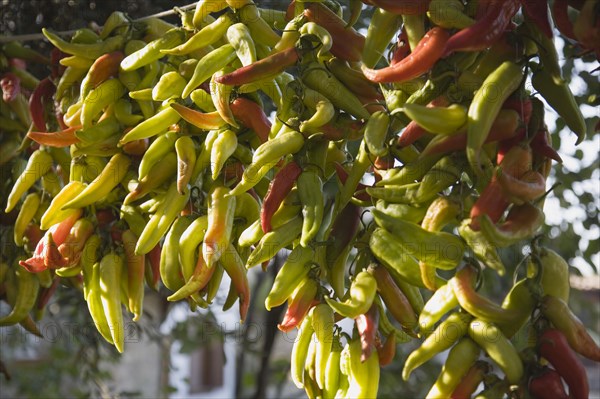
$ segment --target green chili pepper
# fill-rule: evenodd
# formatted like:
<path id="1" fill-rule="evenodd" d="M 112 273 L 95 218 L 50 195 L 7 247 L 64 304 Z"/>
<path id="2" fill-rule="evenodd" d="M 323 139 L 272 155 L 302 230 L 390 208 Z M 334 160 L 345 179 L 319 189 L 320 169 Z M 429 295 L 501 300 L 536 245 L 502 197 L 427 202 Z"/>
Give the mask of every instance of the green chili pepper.
<path id="1" fill-rule="evenodd" d="M 358 98 L 348 89 L 323 66 L 315 62 L 307 64 L 301 75 L 303 82 L 310 88 L 319 92 L 325 96 L 338 108 L 360 119 L 368 119 L 370 115 Z"/>
<path id="2" fill-rule="evenodd" d="M 467 135 L 467 146 L 466 151 L 469 162 L 474 172 L 479 176 L 483 175 L 483 171 L 480 164 L 480 151 L 503 104 L 510 94 L 518 88 L 522 81 L 523 77 L 523 72 L 522 67 L 510 61 L 505 61 L 493 72 L 486 78 L 481 88 L 476 92 L 468 112 Z"/>
<path id="3" fill-rule="evenodd" d="M 90 44 L 74 43 L 66 42 L 56 34 L 42 27 L 42 32 L 47 39 L 56 47 L 65 53 L 91 59 L 96 59 L 104 54 L 121 49 L 124 46 L 125 38 L 120 35 L 109 37 L 105 40 L 101 42 Z"/>
<path id="4" fill-rule="evenodd" d="M 6 326 L 15 324 L 26 318 L 35 305 L 39 288 L 39 278 L 33 273 L 31 273 L 23 268 L 19 267 L 15 272 L 16 282 L 15 282 L 18 289 L 11 312 L 0 319 L 0 326 Z"/>
<path id="5" fill-rule="evenodd" d="M 466 337 L 458 342 L 449 352 L 441 372 L 426 397 L 429 399 L 449 397 L 460 382 L 463 377 L 473 365 L 479 356 L 480 352 L 479 346 L 472 340 Z"/>
<path id="6" fill-rule="evenodd" d="M 323 183 L 317 172 L 313 170 L 304 170 L 300 175 L 296 182 L 302 207 L 303 222 L 302 233 L 300 237 L 300 245 L 307 247 L 312 239 L 315 238 L 322 224 L 324 212 Z"/>
<path id="7" fill-rule="evenodd" d="M 160 51 L 163 49 L 170 49 L 182 43 L 184 39 L 184 29 L 176 28 L 168 31 L 161 37 L 152 41 L 142 48 L 127 56 L 121 63 L 121 69 L 125 71 L 130 71 L 135 70 L 151 63 L 163 57 L 165 55 Z"/>
<path id="8" fill-rule="evenodd" d="M 221 15 L 215 20 L 198 31 L 186 41 L 176 47 L 163 49 L 161 51 L 162 53 L 174 55 L 185 55 L 204 47 L 209 46 L 215 43 L 224 36 L 228 29 L 234 22 L 233 14 L 230 11 Z"/>
<path id="9" fill-rule="evenodd" d="M 314 256 L 314 250 L 309 247 L 298 245 L 292 251 L 277 273 L 271 289 L 268 294 L 265 300 L 265 307 L 269 312 L 273 307 L 281 305 L 288 299 L 305 276 L 307 276 L 310 270 Z"/>
<path id="10" fill-rule="evenodd" d="M 184 88 L 186 86 L 187 82 L 178 72 L 172 71 L 162 75 L 156 85 L 151 90 L 151 99 L 155 101 L 162 101 L 174 98 L 180 98 Z"/>
<path id="11" fill-rule="evenodd" d="M 136 251 L 137 254 L 145 254 L 151 251 L 165 234 L 171 224 L 187 203 L 189 198 L 189 191 L 183 194 L 178 193 L 176 182 L 173 182 L 168 189 L 163 200 L 160 203 L 157 210 L 146 225 L 138 240 Z"/>
<path id="12" fill-rule="evenodd" d="M 167 107 L 150 118 L 143 121 L 128 132 L 119 140 L 119 145 L 123 145 L 129 142 L 136 140 L 152 137 L 168 129 L 173 124 L 177 123 L 181 118 L 178 112 L 170 107 Z"/>
<path id="13" fill-rule="evenodd" d="M 458 306 L 458 301 L 451 286 L 449 284 L 445 284 L 436 290 L 430 299 L 428 300 L 419 316 L 419 322 L 420 330 L 422 335 L 429 335 L 433 330 L 434 325 L 448 312 L 457 306 Z"/>
<path id="14" fill-rule="evenodd" d="M 124 347 L 124 327 L 123 316 L 121 308 L 121 275 L 124 261 L 122 257 L 113 252 L 110 252 L 103 256 L 99 264 L 98 277 L 99 279 L 100 297 L 107 320 L 113 342 L 118 351 L 122 354 Z"/>
<path id="15" fill-rule="evenodd" d="M 495 270 L 501 277 L 506 271 L 505 267 L 497 252 L 496 248 L 492 242 L 490 242 L 486 235 L 484 235 L 482 231 L 476 231 L 471 228 L 471 219 L 464 219 L 458 230 L 461 237 L 466 241 L 467 245 L 473 252 L 477 258 L 489 267 Z"/>
<path id="16" fill-rule="evenodd" d="M 250 31 L 246 25 L 242 23 L 237 23 L 228 27 L 226 34 L 226 36 L 229 42 L 234 48 L 238 58 L 244 66 L 254 63 L 257 59 L 255 44 Z"/>
<path id="17" fill-rule="evenodd" d="M 141 179 L 146 175 L 155 163 L 156 163 L 167 154 L 173 150 L 175 141 L 178 137 L 177 133 L 173 131 L 170 131 L 157 137 L 148 148 L 141 159 L 138 169 L 138 178 Z"/>
<path id="18" fill-rule="evenodd" d="M 278 227 L 273 226 L 273 230 L 265 234 L 260 240 L 250 255 L 246 263 L 247 268 L 254 266 L 274 257 L 278 251 L 292 243 L 301 233 L 303 222 L 301 217 L 297 216 Z M 258 223 L 258 227 L 260 228 L 260 223 Z"/>
<path id="19" fill-rule="evenodd" d="M 172 291 L 176 291 L 184 285 L 184 280 L 180 277 L 179 244 L 180 238 L 183 233 L 192 222 L 192 221 L 189 217 L 181 216 L 174 221 L 166 236 L 161 249 L 160 270 L 161 279 L 166 288 Z"/>
<path id="20" fill-rule="evenodd" d="M 384 10 L 380 8 L 375 8 L 369 24 L 362 53 L 362 63 L 369 68 L 374 68 L 380 59 L 386 55 L 385 52 L 389 44 L 398 31 L 402 23 L 402 16 Z"/>
<path id="21" fill-rule="evenodd" d="M 460 0 L 432 0 L 429 4 L 429 6 L 427 14 L 430 20 L 435 24 L 442 27 L 450 29 L 464 29 L 474 24 L 474 20 L 463 12 L 464 6 Z"/>
<path id="22" fill-rule="evenodd" d="M 337 302 L 327 297 L 325 299 L 335 312 L 345 317 L 354 318 L 362 314 L 366 313 L 373 303 L 376 294 L 377 284 L 375 279 L 372 274 L 366 271 L 362 271 L 357 274 L 349 289 L 349 299 L 343 302 Z"/>
<path id="23" fill-rule="evenodd" d="M 193 74 L 183 91 L 182 98 L 187 98 L 193 90 L 197 88 L 201 84 L 212 76 L 214 73 L 223 68 L 236 58 L 236 53 L 234 47 L 230 44 L 226 44 L 212 51 L 201 59 L 197 64 Z"/>
<path id="24" fill-rule="evenodd" d="M 322 389 L 324 389 L 325 385 L 327 361 L 332 350 L 333 336 L 335 323 L 333 310 L 326 303 L 321 303 L 311 309 L 312 319 L 312 325 L 315 332 L 315 337 L 317 341 L 315 360 L 315 364 L 316 384 Z"/>
<path id="25" fill-rule="evenodd" d="M 304 382 L 304 367 L 306 363 L 308 348 L 312 340 L 314 331 L 311 314 L 309 313 L 304 319 L 298 329 L 299 331 L 295 341 L 294 342 L 291 353 L 291 379 L 299 389 L 304 387 L 303 380 Z"/>
<path id="26" fill-rule="evenodd" d="M 516 349 L 507 338 L 503 334 L 498 327 L 491 323 L 478 319 L 474 319 L 469 326 L 469 335 L 478 345 L 482 347 L 494 362 L 496 362 L 505 374 L 509 384 L 518 384 L 524 374 L 523 363 Z"/>
<path id="27" fill-rule="evenodd" d="M 38 149 L 31 154 L 23 171 L 17 179 L 10 192 L 7 199 L 7 204 L 4 212 L 9 213 L 17 204 L 24 193 L 35 184 L 35 182 L 48 172 L 52 166 L 53 162 L 52 156 L 47 152 Z"/>
<path id="28" fill-rule="evenodd" d="M 466 313 L 455 312 L 450 315 L 441 323 L 436 328 L 421 344 L 417 349 L 410 353 L 405 362 L 402 372 L 402 378 L 407 382 L 413 370 L 422 365 L 439 353 L 448 349 L 456 343 L 460 339 L 467 334 L 470 322 L 474 318 Z"/>
<path id="29" fill-rule="evenodd" d="M 368 119 L 365 129 L 364 138 L 366 146 L 370 153 L 376 156 L 385 156 L 389 150 L 385 147 L 387 135 L 390 125 L 390 117 L 388 113 L 384 111 L 377 111 Z"/>

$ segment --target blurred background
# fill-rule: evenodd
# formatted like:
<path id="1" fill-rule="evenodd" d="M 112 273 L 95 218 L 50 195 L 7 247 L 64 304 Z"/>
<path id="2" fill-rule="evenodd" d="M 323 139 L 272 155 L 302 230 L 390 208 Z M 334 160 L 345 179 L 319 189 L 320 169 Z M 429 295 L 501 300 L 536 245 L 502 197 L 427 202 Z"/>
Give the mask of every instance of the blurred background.
<path id="1" fill-rule="evenodd" d="M 295 335 L 281 333 L 276 327 L 286 306 L 266 312 L 263 303 L 281 259 L 277 257 L 266 272 L 252 268 L 250 275 L 253 295 L 248 319 L 244 326 L 239 324 L 237 307 L 225 312 L 221 311 L 227 292 L 221 292 L 211 309 L 192 313 L 186 303 L 173 304 L 166 301 L 167 292 L 147 291 L 144 316 L 139 323 L 127 322 L 126 352 L 121 356 L 98 335 L 79 292 L 67 287 L 59 288 L 40 324 L 44 339 L 31 336 L 18 327 L 0 329 L 0 358 L 6 366 L 6 374 L 0 377 L 0 397 L 124 397 L 261 398 L 304 397 L 304 392 L 295 388 L 289 379 L 289 354 Z M 562 183 L 550 194 L 546 203 L 547 224 L 543 243 L 559 252 L 572 266 L 572 282 L 571 306 L 596 336 L 600 330 L 600 281 L 598 274 L 600 251 L 598 212 L 600 207 L 599 134 L 593 135 L 575 149 L 573 136 L 565 128 L 563 122 L 547 107 L 547 123 L 556 143 L 565 163 L 555 167 L 549 186 L 557 182 Z M 43 26 L 59 31 L 98 26 L 115 10 L 124 11 L 135 19 L 188 4 L 180 0 L 150 0 L 104 1 L 54 0 L 38 1 L 0 0 L 0 34 L 8 36 L 39 33 Z M 380 397 L 422 398 L 438 374 L 445 354 L 417 369 L 407 384 L 400 379 L 403 362 L 418 342 L 399 345 L 395 362 L 381 371 Z M 571 78 L 576 96 L 591 124 L 598 123 L 600 83 L 591 71 L 599 66 L 597 62 L 574 61 L 569 56 L 576 51 L 558 37 L 557 46 L 564 54 L 563 75 Z M 511 273 L 529 249 L 524 247 L 505 251 L 501 254 Z M 499 301 L 508 290 L 508 281 L 483 287 L 484 293 Z M 595 398 L 600 390 L 600 370 L 596 364 L 586 362 Z M 44 39 L 26 41 L 27 45 L 47 53 L 51 47 Z M 283 9 L 288 2 L 256 0 L 260 7 Z M 164 19 L 175 24 L 180 19 L 174 15 Z M 357 24 L 366 34 L 366 19 Z M 523 343 L 527 336 L 527 330 L 519 335 Z M 47 70 L 36 71 L 39 76 L 46 76 Z M 223 281 L 222 290 L 229 282 Z"/>

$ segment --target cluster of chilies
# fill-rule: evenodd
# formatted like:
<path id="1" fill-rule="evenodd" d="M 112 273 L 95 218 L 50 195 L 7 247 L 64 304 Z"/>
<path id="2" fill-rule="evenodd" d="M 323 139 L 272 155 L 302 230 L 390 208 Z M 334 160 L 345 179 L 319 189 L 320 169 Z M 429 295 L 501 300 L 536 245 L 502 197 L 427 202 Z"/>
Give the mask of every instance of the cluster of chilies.
<path id="1" fill-rule="evenodd" d="M 337 1 L 291 2 L 286 11 L 261 9 L 250 0 L 199 1 L 195 10 L 181 13 L 181 28 L 154 18 L 135 24 L 122 12 L 113 12 L 99 32 L 81 28 L 67 41 L 45 28 L 43 34 L 55 47 L 50 60 L 14 42 L 3 46 L 2 168 L 13 171 L 3 213 L 11 219 L 16 251 L 1 262 L 0 279 L 12 312 L 0 319 L 0 326 L 18 323 L 37 334 L 30 311 L 43 308 L 60 282 L 81 287 L 98 332 L 121 352 L 124 348 L 122 304 L 137 322 L 143 311 L 144 286 L 169 289 L 168 301 L 187 301 L 191 309 L 208 307 L 216 296 L 225 272 L 231 280 L 224 310 L 239 302 L 240 319 L 244 321 L 251 300 L 246 270 L 258 265 L 266 268 L 277 253 L 288 250 L 264 302 L 267 309 L 288 304 L 278 329 L 298 332 L 291 356 L 291 379 L 311 397 L 376 398 L 381 367 L 393 361 L 397 344 L 424 339 L 404 363 L 403 379 L 440 352 L 450 349 L 441 373 L 426 397 L 471 397 L 483 382 L 482 396 L 507 394 L 566 397 L 561 380 L 569 386 L 569 397 L 586 398 L 589 385 L 577 353 L 599 362 L 600 349 L 568 306 L 568 265 L 558 254 L 532 241 L 526 276 L 514 284 L 501 305 L 477 292 L 482 264 L 503 276 L 506 270 L 497 250 L 531 240 L 545 222 L 542 210 L 552 160 L 561 162 L 545 127 L 543 101 L 523 88 L 529 70 L 533 87 L 562 118 L 581 143 L 586 133 L 586 123 L 561 73 L 546 2 L 514 1 L 350 1 L 348 22 Z M 565 36 L 575 38 L 584 50 L 598 51 L 598 20 L 593 17 L 599 1 L 553 1 L 553 21 Z M 50 65 L 51 75 L 39 81 L 28 73 L 21 60 Z M 366 37 L 352 28 L 366 4 L 372 15 Z M 531 331 L 528 347 L 520 352 L 510 340 L 526 327 Z M 354 320 L 353 332 L 344 332 L 336 323 L 345 318 Z M 575 28 L 566 15 L 567 8 L 580 10 Z M 274 108 L 276 116 L 272 122 L 264 111 Z M 512 23 L 520 9 L 523 23 Z"/>

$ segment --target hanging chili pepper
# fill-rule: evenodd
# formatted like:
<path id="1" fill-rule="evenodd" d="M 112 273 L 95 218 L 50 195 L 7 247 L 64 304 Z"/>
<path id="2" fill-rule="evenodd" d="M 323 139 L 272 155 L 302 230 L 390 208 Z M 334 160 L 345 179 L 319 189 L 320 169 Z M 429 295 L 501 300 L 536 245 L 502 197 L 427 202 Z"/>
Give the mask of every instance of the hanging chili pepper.
<path id="1" fill-rule="evenodd" d="M 552 16 L 556 27 L 560 32 L 563 35 L 569 39 L 576 41 L 573 24 L 569 17 L 568 10 L 569 4 L 569 0 L 555 0 L 552 5 Z"/>
<path id="2" fill-rule="evenodd" d="M 238 97 L 229 105 L 234 117 L 240 121 L 245 126 L 253 130 L 256 133 L 262 144 L 268 140 L 271 124 L 264 111 L 256 102 L 242 97 Z"/>
<path id="3" fill-rule="evenodd" d="M 549 38 L 553 38 L 552 27 L 549 20 L 548 5 L 548 1 L 541 1 L 519 0 L 521 4 L 523 12 L 528 19 L 529 17 L 543 33 Z"/>
<path id="4" fill-rule="evenodd" d="M 445 57 L 456 51 L 480 51 L 489 47 L 495 43 L 502 35 L 510 23 L 512 18 L 520 8 L 519 0 L 509 0 L 500 2 L 490 2 L 489 8 L 484 16 L 476 21 L 473 25 L 461 30 L 448 39 L 444 52 Z"/>
<path id="5" fill-rule="evenodd" d="M 447 41 L 449 37 L 449 33 L 444 29 L 439 27 L 433 27 L 419 42 L 419 43 L 411 53 L 401 61 L 391 66 L 377 70 L 374 70 L 363 66 L 362 69 L 367 79 L 377 83 L 402 82 L 410 80 L 430 70 L 442 55 Z"/>
<path id="6" fill-rule="evenodd" d="M 575 353 L 569 345 L 563 333 L 555 329 L 547 329 L 539 338 L 539 353 L 544 358 L 552 365 L 564 380 L 569 388 L 569 397 L 576 399 L 581 399 L 588 398 L 589 394 L 589 383 L 585 368 Z"/>
<path id="7" fill-rule="evenodd" d="M 544 367 L 542 370 L 531 377 L 528 383 L 528 392 L 536 398 L 543 399 L 568 399 L 569 397 L 565 390 L 561 376 L 557 371 L 549 367 Z"/>
<path id="8" fill-rule="evenodd" d="M 29 106 L 30 114 L 36 130 L 44 132 L 47 131 L 46 125 L 46 121 L 44 113 L 44 103 L 51 101 L 52 97 L 56 90 L 56 87 L 50 78 L 46 78 L 40 81 L 40 82 L 29 98 Z"/>
<path id="9" fill-rule="evenodd" d="M 278 171 L 274 178 L 269 185 L 269 188 L 263 200 L 261 208 L 261 225 L 264 233 L 271 231 L 271 218 L 293 187 L 302 170 L 295 161 L 291 161 Z"/>

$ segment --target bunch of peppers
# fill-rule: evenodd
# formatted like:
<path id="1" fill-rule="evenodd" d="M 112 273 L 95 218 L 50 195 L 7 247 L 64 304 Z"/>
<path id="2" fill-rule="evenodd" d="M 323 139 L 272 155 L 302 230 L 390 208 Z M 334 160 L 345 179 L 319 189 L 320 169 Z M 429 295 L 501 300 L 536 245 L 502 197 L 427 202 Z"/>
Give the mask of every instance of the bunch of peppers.
<path id="1" fill-rule="evenodd" d="M 444 350 L 451 349 L 428 397 L 471 397 L 483 383 L 482 395 L 552 397 L 567 397 L 586 398 L 589 388 L 578 355 L 600 361 L 600 349 L 569 307 L 568 264 L 555 252 L 538 244 L 537 234 L 544 222 L 543 206 L 552 162 L 561 162 L 545 125 L 543 97 L 581 142 L 586 134 L 586 123 L 560 70 L 547 1 L 349 1 L 349 18 L 335 0 L 291 2 L 285 11 L 260 8 L 250 0 L 199 1 L 195 9 L 181 13 L 180 27 L 153 17 L 137 23 L 118 10 L 109 16 L 100 30 L 80 29 L 68 40 L 45 28 L 42 33 L 54 48 L 48 58 L 14 41 L 2 46 L 1 168 L 8 184 L 2 186 L 3 229 L 11 229 L 15 246 L 1 255 L 0 296 L 13 310 L 0 318 L 0 326 L 18 324 L 37 335 L 36 322 L 58 285 L 80 288 L 98 332 L 121 353 L 124 349 L 123 317 L 141 318 L 145 288 L 168 290 L 167 301 L 187 301 L 191 310 L 210 307 L 226 274 L 231 278 L 224 311 L 238 303 L 240 321 L 245 320 L 251 299 L 247 271 L 260 264 L 264 272 L 278 253 L 286 253 L 264 303 L 267 310 L 288 303 L 279 330 L 299 332 L 291 353 L 291 380 L 310 397 L 376 398 L 381 367 L 393 361 L 397 345 L 418 339 L 423 341 L 405 360 L 402 378 Z M 558 29 L 586 52 L 599 52 L 598 0 L 552 2 L 552 18 Z M 506 268 L 496 249 L 532 241 L 526 276 L 515 282 L 500 305 L 478 292 L 485 267 L 504 277 Z M 352 27 L 366 9 L 373 13 L 365 37 Z M 48 65 L 51 74 L 40 80 L 27 71 L 27 62 Z M 511 339 L 523 329 L 531 330 L 527 348 L 517 350 Z M 355 321 L 350 333 L 336 323 L 345 318 Z M 535 95 L 523 86 L 530 74 Z"/>

